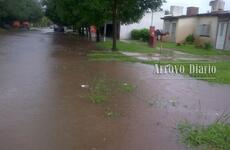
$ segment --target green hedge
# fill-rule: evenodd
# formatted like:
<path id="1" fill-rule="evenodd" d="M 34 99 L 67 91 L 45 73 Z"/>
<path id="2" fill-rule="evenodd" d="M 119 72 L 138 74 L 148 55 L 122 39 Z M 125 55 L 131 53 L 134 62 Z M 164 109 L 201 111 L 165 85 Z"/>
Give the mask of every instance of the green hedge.
<path id="1" fill-rule="evenodd" d="M 192 34 L 188 36 L 187 35 L 186 40 L 185 38 L 186 43 L 191 44 L 193 44 L 195 40 L 194 36 Z"/>
<path id="2" fill-rule="evenodd" d="M 149 41 L 149 30 L 147 29 L 139 29 L 141 30 L 134 29 L 133 31 L 132 29 L 131 36 L 132 40 L 141 40 L 145 42 Z"/>

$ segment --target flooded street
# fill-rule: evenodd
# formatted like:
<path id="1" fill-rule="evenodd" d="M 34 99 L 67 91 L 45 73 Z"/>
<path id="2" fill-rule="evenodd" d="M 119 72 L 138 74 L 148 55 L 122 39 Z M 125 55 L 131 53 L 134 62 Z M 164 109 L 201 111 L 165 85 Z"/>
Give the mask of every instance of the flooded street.
<path id="1" fill-rule="evenodd" d="M 47 34 L 36 31 L 31 32 L 11 33 L 5 33 L 0 35 L 0 150 L 186 150 L 186 148 L 179 140 L 177 128 L 177 124 L 181 121 L 186 120 L 196 123 L 210 123 L 223 113 L 230 114 L 230 85 L 224 85 L 212 84 L 203 81 L 193 80 L 183 77 L 179 79 L 163 80 L 158 80 L 152 75 L 153 67 L 149 65 L 114 62 L 97 62 L 89 61 L 86 56 L 87 52 L 95 49 L 94 45 L 87 41 L 71 35 L 57 34 L 51 33 Z M 119 94 L 112 96 L 109 100 L 102 104 L 93 104 L 86 98 L 87 90 L 80 86 L 86 84 L 95 77 L 104 75 L 115 80 L 131 83 L 137 87 L 134 91 L 128 94 Z M 108 118 L 105 113 L 107 108 L 110 108 L 122 115 L 114 118 Z"/>

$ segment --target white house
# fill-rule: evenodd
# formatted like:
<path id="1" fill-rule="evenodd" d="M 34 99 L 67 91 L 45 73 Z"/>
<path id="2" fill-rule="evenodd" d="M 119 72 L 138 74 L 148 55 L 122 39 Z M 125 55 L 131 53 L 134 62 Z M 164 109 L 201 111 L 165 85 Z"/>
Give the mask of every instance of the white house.
<path id="1" fill-rule="evenodd" d="M 163 18 L 165 16 L 165 12 L 164 11 L 160 11 L 158 12 L 151 13 L 146 13 L 142 19 L 137 23 L 126 25 L 121 25 L 120 28 L 120 39 L 130 39 L 131 37 L 131 31 L 135 29 L 141 29 L 145 28 L 149 29 L 152 24 L 153 27 L 154 25 L 156 29 L 163 30 L 163 20 L 160 18 Z"/>

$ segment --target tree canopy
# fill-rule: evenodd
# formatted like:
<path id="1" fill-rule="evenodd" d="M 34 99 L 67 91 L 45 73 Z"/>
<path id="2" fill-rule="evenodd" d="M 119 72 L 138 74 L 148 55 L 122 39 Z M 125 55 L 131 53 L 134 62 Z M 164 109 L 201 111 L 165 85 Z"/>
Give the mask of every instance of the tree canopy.
<path id="1" fill-rule="evenodd" d="M 54 22 L 58 24 L 65 25 L 76 25 L 80 26 L 89 25 L 96 25 L 103 24 L 105 21 L 106 12 L 105 10 L 106 6 L 104 0 L 53 0 L 44 0 L 43 3 L 46 7 L 46 15 Z"/>
<path id="2" fill-rule="evenodd" d="M 67 25 L 76 25 L 80 27 L 83 26 L 95 25 L 99 27 L 108 22 L 113 22 L 113 34 L 114 44 L 113 49 L 116 50 L 116 39 L 117 31 L 116 27 L 117 27 L 116 23 L 127 24 L 137 22 L 140 20 L 146 11 L 151 11 L 159 9 L 163 5 L 164 0 L 44 0 L 43 2 L 47 9 L 46 12 L 47 16 L 54 22 L 58 24 Z"/>
<path id="3" fill-rule="evenodd" d="M 35 21 L 39 19 L 43 16 L 42 9 L 42 7 L 39 1 L 37 0 L 0 0 L 0 21 L 3 22 L 9 22 L 14 20 L 25 21 Z"/>
<path id="4" fill-rule="evenodd" d="M 142 17 L 146 11 L 155 10 L 161 7 L 161 6 L 164 1 L 165 0 L 108 0 L 55 0 L 44 0 L 43 3 L 47 8 L 46 12 L 48 17 L 53 21 L 65 25 L 71 25 L 76 23 L 81 24 L 89 23 L 94 24 L 103 24 L 107 21 L 112 21 L 113 5 L 115 2 L 117 5 L 117 18 L 119 22 L 126 24 L 133 23 L 139 21 Z"/>

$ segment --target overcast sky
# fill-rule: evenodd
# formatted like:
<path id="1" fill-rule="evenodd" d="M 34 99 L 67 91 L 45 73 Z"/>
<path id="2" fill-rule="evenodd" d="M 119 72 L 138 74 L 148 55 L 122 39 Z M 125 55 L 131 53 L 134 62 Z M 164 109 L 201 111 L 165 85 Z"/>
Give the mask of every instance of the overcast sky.
<path id="1" fill-rule="evenodd" d="M 173 5 L 184 6 L 184 14 L 185 12 L 187 7 L 190 6 L 195 6 L 200 8 L 200 13 L 206 13 L 206 12 L 211 10 L 211 6 L 210 8 L 209 3 L 211 0 L 165 0 L 168 2 L 164 4 L 163 7 L 164 10 L 170 10 L 170 6 Z M 230 10 L 230 0 L 224 0 L 225 2 L 225 10 Z"/>

